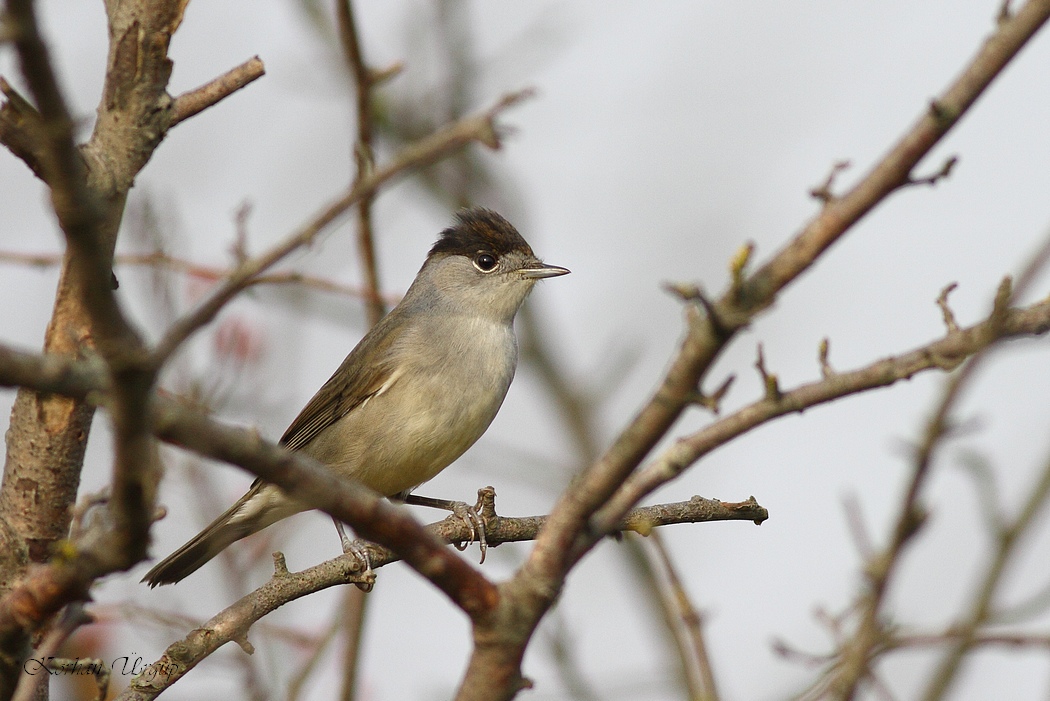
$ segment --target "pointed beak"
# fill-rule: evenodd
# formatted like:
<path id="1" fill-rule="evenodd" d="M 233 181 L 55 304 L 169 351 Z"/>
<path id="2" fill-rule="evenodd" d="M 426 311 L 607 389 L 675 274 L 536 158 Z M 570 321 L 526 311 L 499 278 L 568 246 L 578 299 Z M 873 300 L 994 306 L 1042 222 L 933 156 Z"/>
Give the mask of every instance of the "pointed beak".
<path id="1" fill-rule="evenodd" d="M 520 269 L 520 272 L 524 278 L 537 280 L 540 279 L 555 277 L 570 273 L 570 270 L 557 266 L 544 264 L 537 261 L 528 267 Z"/>

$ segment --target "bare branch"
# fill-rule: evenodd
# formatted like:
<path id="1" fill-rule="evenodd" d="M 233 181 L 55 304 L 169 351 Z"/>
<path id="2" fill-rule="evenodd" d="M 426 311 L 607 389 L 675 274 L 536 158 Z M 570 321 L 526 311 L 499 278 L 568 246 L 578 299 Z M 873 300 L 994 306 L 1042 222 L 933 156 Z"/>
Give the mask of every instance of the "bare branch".
<path id="1" fill-rule="evenodd" d="M 680 474 L 684 469 L 711 451 L 754 427 L 779 416 L 804 410 L 850 394 L 890 385 L 924 371 L 935 369 L 951 370 L 957 367 L 967 358 L 981 351 L 996 340 L 1017 337 L 1019 328 L 1026 328 L 1022 335 L 1043 334 L 1050 330 L 1050 299 L 1022 309 L 1010 309 L 1001 321 L 993 315 L 979 324 L 951 333 L 943 338 L 904 354 L 884 359 L 857 370 L 837 373 L 830 377 L 783 392 L 776 398 L 765 397 L 689 436 L 682 438 L 638 473 L 630 477 L 616 495 L 596 516 L 592 528 L 599 530 L 618 521 L 617 513 L 624 513 L 653 490 Z"/>
<path id="2" fill-rule="evenodd" d="M 80 150 L 74 142 L 74 125 L 57 82 L 47 48 L 40 36 L 32 0 L 7 0 L 7 17 L 23 73 L 39 113 L 40 172 L 50 188 L 51 203 L 68 246 L 68 265 L 64 271 L 45 348 L 70 353 L 80 352 L 90 338 L 115 380 L 110 394 L 115 437 L 110 533 L 108 542 L 73 550 L 45 567 L 33 567 L 0 603 L 0 657 L 6 663 L 19 657 L 22 639 L 70 601 L 83 598 L 96 576 L 129 566 L 144 555 L 155 481 L 156 456 L 146 408 L 154 377 L 150 367 L 143 363 L 142 342 L 123 316 L 113 294 L 111 260 L 124 199 L 132 181 L 165 132 L 170 116 L 170 100 L 165 91 L 171 65 L 166 55 L 169 39 L 180 22 L 184 4 L 175 1 L 146 8 L 132 3 L 110 5 L 108 16 L 111 41 L 104 94 L 92 140 Z M 43 406 L 56 400 L 19 392 L 8 436 L 8 457 L 0 502 L 5 519 L 17 513 L 25 499 L 15 484 L 36 477 L 31 471 L 63 473 L 62 483 L 41 485 L 31 492 L 33 507 L 42 502 L 57 504 L 59 513 L 68 510 L 75 496 L 86 437 L 92 417 L 92 406 L 62 399 L 57 402 L 69 421 L 51 427 L 38 420 Z M 20 452 L 32 456 L 37 436 L 59 448 L 47 461 L 18 459 Z M 69 517 L 53 518 L 51 543 L 64 532 Z M 0 677 L 0 697 L 11 678 L 9 666 Z"/>
<path id="3" fill-rule="evenodd" d="M 35 108 L 10 85 L 6 79 L 0 76 L 0 90 L 7 99 L 0 106 L 0 142 L 16 156 L 25 162 L 37 177 L 44 179 L 42 162 L 45 156 L 43 151 L 41 131 L 42 127 L 41 117 Z"/>
<path id="4" fill-rule="evenodd" d="M 355 107 L 357 122 L 357 138 L 354 148 L 354 159 L 356 167 L 355 186 L 374 169 L 372 97 L 371 92 L 375 84 L 373 73 L 365 63 L 360 37 L 357 29 L 351 0 L 338 0 L 336 4 L 339 32 L 347 64 L 354 81 Z M 371 212 L 374 194 L 367 194 L 359 201 L 357 209 L 357 236 L 358 250 L 364 270 L 366 288 L 369 292 L 367 309 L 370 326 L 376 324 L 386 311 L 381 295 L 376 262 Z"/>
<path id="5" fill-rule="evenodd" d="M 230 641 L 244 640 L 251 626 L 261 618 L 282 605 L 312 593 L 355 580 L 357 563 L 353 554 L 340 556 L 296 573 L 291 573 L 279 565 L 274 576 L 265 584 L 193 630 L 183 639 L 171 645 L 151 667 L 171 670 L 171 675 L 142 674 L 131 680 L 128 689 L 118 697 L 118 701 L 143 701 L 154 698 L 218 648 Z M 622 525 L 623 530 L 651 533 L 653 528 L 672 524 L 730 520 L 761 521 L 767 512 L 752 499 L 735 504 L 694 496 L 690 501 L 639 508 L 629 514 Z M 498 517 L 493 514 L 485 519 L 489 546 L 535 539 L 545 521 L 544 517 Z M 449 545 L 471 540 L 471 528 L 459 518 L 451 517 L 425 527 L 429 537 Z M 364 542 L 374 569 L 396 562 L 398 558 L 394 551 Z M 440 548 L 456 560 L 461 560 L 447 548 Z M 400 512 L 404 509 L 387 505 L 388 509 Z"/>
<path id="6" fill-rule="evenodd" d="M 953 155 L 945 161 L 940 170 L 929 176 L 916 178 L 909 176 L 902 186 L 928 185 L 932 186 L 936 185 L 939 181 L 948 177 L 959 160 L 958 156 Z M 935 112 L 935 116 L 939 115 L 936 108 L 933 108 Z"/>
<path id="7" fill-rule="evenodd" d="M 255 56 L 209 82 L 176 97 L 173 104 L 170 128 L 212 106 L 264 75 L 265 69 L 262 60 Z"/>
<path id="8" fill-rule="evenodd" d="M 822 202 L 826 205 L 836 198 L 831 189 L 838 175 L 843 171 L 849 168 L 852 163 L 848 160 L 842 160 L 834 163 L 825 180 L 821 185 L 810 190 L 809 194 Z"/>
<path id="9" fill-rule="evenodd" d="M 954 639 L 944 655 L 922 697 L 926 701 L 937 701 L 945 697 L 956 678 L 964 657 L 978 642 L 978 631 L 989 622 L 993 614 L 993 600 L 1004 577 L 1007 567 L 1016 553 L 1017 546 L 1022 538 L 1027 535 L 1033 523 L 1045 509 L 1050 498 L 1050 460 L 1048 460 L 1018 514 L 1013 520 L 997 532 L 997 547 L 973 596 L 973 603 L 967 608 L 970 612 L 967 620 L 953 627 Z"/>
<path id="10" fill-rule="evenodd" d="M 971 634 L 953 627 L 941 632 L 896 634 L 891 636 L 887 643 L 892 649 L 922 647 L 941 646 L 963 637 L 969 637 L 971 646 L 979 647 L 1041 648 L 1045 650 L 1050 650 L 1050 635 L 1028 634 L 985 633 Z"/>
<path id="11" fill-rule="evenodd" d="M 1031 0 L 1009 21 L 1000 25 L 938 102 L 946 111 L 938 118 L 926 111 L 906 134 L 851 190 L 828 204 L 792 241 L 754 274 L 743 277 L 744 265 L 734 264 L 730 289 L 714 306 L 722 328 L 718 334 L 709 320 L 695 318 L 660 387 L 602 458 L 592 465 L 552 511 L 552 524 L 542 536 L 525 566 L 529 575 L 547 582 L 553 592 L 581 551 L 577 538 L 587 529 L 591 514 L 600 509 L 676 420 L 704 374 L 735 332 L 772 303 L 779 291 L 809 267 L 833 242 L 909 178 L 912 168 L 936 144 L 1050 16 L 1050 0 Z M 606 523 L 616 523 L 615 513 L 624 513 L 632 502 L 620 502 L 619 497 L 606 507 Z M 510 662 L 489 657 L 495 667 L 502 667 Z M 486 651 L 485 656 L 500 654 L 505 651 Z M 597 540 L 586 538 L 590 547 Z"/>
<path id="12" fill-rule="evenodd" d="M 868 173 L 857 185 L 823 209 L 788 245 L 751 278 L 750 287 L 756 294 L 755 304 L 760 306 L 812 264 L 820 254 L 877 204 L 908 180 L 912 170 L 974 103 L 1005 66 L 1050 17 L 1050 3 L 1046 0 L 1031 0 L 998 28 L 981 46 L 977 54 L 961 74 L 936 102 L 939 107 L 938 115 L 926 109 L 916 123 Z"/>
<path id="13" fill-rule="evenodd" d="M 953 282 L 942 289 L 936 300 L 937 306 L 940 308 L 948 333 L 952 333 L 959 330 L 957 322 L 951 309 L 948 303 L 948 295 L 958 287 L 957 283 Z"/>
<path id="14" fill-rule="evenodd" d="M 495 119 L 501 112 L 533 94 L 528 89 L 503 96 L 493 107 L 477 115 L 459 120 L 431 135 L 403 149 L 391 163 L 370 173 L 353 186 L 350 191 L 329 204 L 309 222 L 263 255 L 246 261 L 194 312 L 175 323 L 167 332 L 153 353 L 153 363 L 158 367 L 194 332 L 212 320 L 225 304 L 247 286 L 250 281 L 299 248 L 310 243 L 318 235 L 351 207 L 375 192 L 383 185 L 410 170 L 432 163 L 472 142 L 480 142 L 492 148 L 498 148 L 500 144 Z"/>
<path id="15" fill-rule="evenodd" d="M 927 424 L 923 440 L 915 452 L 911 477 L 900 506 L 888 544 L 882 552 L 874 554 L 866 564 L 867 591 L 858 603 L 858 620 L 855 632 L 843 646 L 841 654 L 828 674 L 828 683 L 842 699 L 854 699 L 862 682 L 871 677 L 871 660 L 878 649 L 884 645 L 889 633 L 881 612 L 890 583 L 900 565 L 902 553 L 925 523 L 927 513 L 919 498 L 930 473 L 934 454 L 941 446 L 950 426 L 949 418 L 964 388 L 973 378 L 987 355 L 985 351 L 1008 329 L 1011 313 L 1008 304 L 1028 287 L 1050 259 L 1050 239 L 1048 239 L 1022 272 L 1017 289 L 1013 288 L 1009 278 L 1005 278 L 997 290 L 988 319 L 975 327 L 978 331 L 978 350 L 962 370 L 947 381 L 943 394 Z M 990 614 L 991 599 L 1016 540 L 1043 506 L 1050 492 L 1050 461 L 1044 473 L 1014 525 L 998 530 L 999 546 L 976 597 L 971 620 L 964 626 L 972 635 Z M 963 654 L 969 649 L 965 639 L 957 643 L 944 658 L 924 697 L 928 701 L 941 698 L 954 678 Z M 1029 309 L 1050 304 L 1050 299 Z M 948 335 L 945 341 L 966 331 Z"/>
<path id="16" fill-rule="evenodd" d="M 187 275 L 196 279 L 212 282 L 222 280 L 232 274 L 232 269 L 206 265 L 158 251 L 152 253 L 115 255 L 113 262 L 114 266 L 140 266 L 164 268 Z M 321 291 L 365 299 L 368 295 L 366 290 L 329 279 L 292 271 L 255 276 L 246 283 L 246 287 L 265 285 L 299 285 Z M 0 251 L 0 262 L 40 267 L 60 266 L 64 258 L 61 254 L 15 252 L 11 251 Z M 396 302 L 397 297 L 383 297 L 388 302 Z"/>
<path id="17" fill-rule="evenodd" d="M 653 548 L 657 554 L 666 576 L 666 591 L 661 598 L 666 598 L 668 608 L 675 613 L 682 634 L 679 641 L 681 649 L 680 656 L 684 659 L 691 659 L 695 668 L 696 677 L 691 683 L 690 698 L 708 701 L 717 701 L 720 697 L 703 633 L 703 623 L 702 616 L 692 602 L 659 532 L 654 531 L 651 537 Z"/>

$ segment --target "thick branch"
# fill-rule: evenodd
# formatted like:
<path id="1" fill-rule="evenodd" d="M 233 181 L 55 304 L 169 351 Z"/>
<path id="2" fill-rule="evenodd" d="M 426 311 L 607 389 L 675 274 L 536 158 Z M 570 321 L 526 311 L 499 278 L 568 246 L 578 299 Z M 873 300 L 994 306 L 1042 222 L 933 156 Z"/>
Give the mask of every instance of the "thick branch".
<path id="1" fill-rule="evenodd" d="M 157 402 L 154 424 L 158 437 L 203 455 L 243 467 L 263 479 L 280 487 L 293 497 L 323 511 L 352 526 L 361 536 L 397 550 L 407 563 L 432 582 L 471 617 L 479 616 L 496 604 L 496 588 L 478 572 L 446 549 L 406 512 L 393 506 L 386 500 L 357 482 L 343 479 L 312 459 L 263 440 L 255 432 L 222 425 L 172 402 Z"/>
<path id="2" fill-rule="evenodd" d="M 113 3 L 108 7 L 111 40 L 104 92 L 92 140 L 81 149 L 74 142 L 74 124 L 57 83 L 46 46 L 41 38 L 31 0 L 7 0 L 7 20 L 24 76 L 39 113 L 38 144 L 42 177 L 50 187 L 52 207 L 67 242 L 67 256 L 44 349 L 76 355 L 92 342 L 115 380 L 110 394 L 115 438 L 110 537 L 93 542 L 46 566 L 35 566 L 0 602 L 0 655 L 5 667 L 0 678 L 0 697 L 19 671 L 8 664 L 23 655 L 26 637 L 66 603 L 84 597 L 95 577 L 133 564 L 144 555 L 155 480 L 155 442 L 149 429 L 147 405 L 154 375 L 143 361 L 142 342 L 124 318 L 113 294 L 111 260 L 127 191 L 167 129 L 170 101 L 165 90 L 171 66 L 166 54 L 169 39 L 181 20 L 183 2 Z M 51 521 L 44 537 L 25 532 L 19 534 L 27 543 L 37 539 L 42 561 L 50 545 L 67 531 L 93 411 L 92 404 L 20 391 L 9 428 L 3 487 L 0 491 L 0 520 L 20 526 L 28 520 L 24 516 L 38 511 Z"/>

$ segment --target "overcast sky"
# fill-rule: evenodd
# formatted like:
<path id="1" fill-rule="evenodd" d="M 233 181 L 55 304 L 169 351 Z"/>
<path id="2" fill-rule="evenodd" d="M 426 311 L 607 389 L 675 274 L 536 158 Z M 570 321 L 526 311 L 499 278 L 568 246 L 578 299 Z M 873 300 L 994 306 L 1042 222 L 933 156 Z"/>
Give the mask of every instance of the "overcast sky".
<path id="1" fill-rule="evenodd" d="M 573 275 L 539 284 L 531 302 L 578 385 L 602 392 L 602 441 L 615 435 L 659 380 L 682 332 L 681 304 L 660 289 L 664 281 L 698 282 L 711 291 L 724 287 L 728 260 L 745 241 L 754 241 L 760 261 L 784 244 L 819 207 L 806 192 L 823 180 L 834 161 L 851 160 L 840 188 L 862 175 L 962 68 L 992 28 L 999 2 L 790 0 L 782 2 L 566 2 L 472 3 L 470 20 L 479 77 L 474 107 L 483 108 L 508 91 L 534 85 L 538 97 L 505 115 L 514 132 L 491 162 L 505 180 L 504 211 L 546 261 L 571 268 Z M 960 283 L 951 301 L 961 324 L 985 314 L 1000 278 L 1019 269 L 1050 227 L 1050 37 L 1042 33 L 919 169 L 933 173 L 950 154 L 961 159 L 948 181 L 898 193 L 861 223 L 729 348 L 711 378 L 737 373 L 727 409 L 756 400 L 762 389 L 752 366 L 757 342 L 785 388 L 818 378 L 817 344 L 830 336 L 833 367 L 846 370 L 930 342 L 945 331 L 934 298 L 949 281 Z M 652 499 L 677 502 L 694 494 L 734 501 L 753 495 L 770 510 L 769 522 L 677 526 L 664 531 L 696 604 L 708 614 L 709 645 L 726 700 L 782 699 L 801 688 L 814 672 L 772 653 L 777 637 L 818 654 L 831 645 L 813 610 L 841 611 L 858 589 L 860 556 L 848 530 L 843 498 L 856 498 L 872 539 L 882 544 L 907 470 L 906 442 L 915 439 L 943 381 L 933 375 L 772 423 L 708 457 Z M 159 207 L 176 254 L 211 266 L 228 264 L 237 207 L 250 202 L 249 246 L 255 253 L 286 235 L 344 189 L 351 175 L 351 100 L 331 52 L 294 1 L 206 2 L 192 2 L 172 46 L 172 94 L 188 90 L 256 54 L 265 61 L 267 76 L 225 102 L 173 129 L 137 181 L 131 200 Z M 980 427 L 943 452 L 926 501 L 934 516 L 889 599 L 899 621 L 930 628 L 944 624 L 968 594 L 987 552 L 972 480 L 958 466 L 964 449 L 991 460 L 1004 504 L 1012 508 L 1046 457 L 1050 350 L 1045 340 L 1015 344 L 990 364 L 965 401 L 963 414 Z M 250 328 L 263 353 L 249 373 L 223 375 L 228 417 L 276 438 L 365 330 L 359 301 L 322 293 L 261 291 L 235 305 L 226 317 Z M 401 565 L 381 570 L 368 617 L 362 699 L 444 699 L 457 682 L 470 645 L 467 622 L 442 596 Z M 614 543 L 606 543 L 575 571 L 559 607 L 587 676 L 605 698 L 669 699 L 663 642 Z M 495 484 L 501 514 L 544 514 L 574 465 L 570 444 L 533 374 L 524 369 L 490 431 L 466 456 L 425 488 L 425 494 L 466 500 L 483 484 Z M 41 4 L 64 84 L 88 135 L 104 71 L 106 30 L 100 2 L 61 0 Z M 405 290 L 450 213 L 409 182 L 382 194 L 376 212 L 381 279 L 393 296 Z M 360 2 L 365 52 L 374 66 L 408 60 L 391 93 L 427 86 L 428 66 L 412 63 L 434 22 L 429 2 Z M 0 251 L 61 251 L 43 190 L 19 161 L 0 154 Z M 3 343 L 39 348 L 57 280 L 56 271 L 1 265 Z M 980 655 L 953 699 L 1045 699 L 1050 692 L 1046 655 Z M 113 577 L 96 598 L 104 605 L 130 601 L 208 617 L 231 601 L 207 567 L 182 585 L 150 592 L 133 577 Z M 301 569 L 339 552 L 328 518 L 296 516 L 282 545 L 293 568 Z M 346 222 L 293 264 L 351 285 L 361 279 Z M 174 469 L 162 495 L 172 514 L 156 528 L 154 554 L 166 555 L 200 524 Z M 171 698 L 227 697 L 241 693 L 239 677 L 208 661 L 175 687 Z M 330 620 L 338 591 L 291 604 L 268 621 L 311 630 Z M 155 659 L 175 633 L 120 627 L 108 637 L 113 650 Z M 140 271 L 119 270 L 125 303 L 152 338 L 160 330 L 144 297 L 149 278 Z M 539 699 L 565 698 L 550 661 L 539 644 L 525 661 Z M 1019 600 L 1050 581 L 1050 559 L 1031 556 L 1015 573 L 1008 591 Z M 888 675 L 904 699 L 926 678 L 928 657 L 896 657 Z M 96 489 L 109 479 L 104 432 L 93 442 L 83 489 Z M 215 467 L 225 488 L 219 510 L 238 496 L 251 479 L 233 468 Z M 207 333 L 184 359 L 190 374 L 210 383 Z M 308 697 L 333 698 L 339 676 L 332 658 Z M 493 553 L 485 573 L 508 573 L 523 551 L 505 547 Z M 263 648 L 254 663 L 266 669 L 284 664 L 280 646 Z M 677 427 L 677 436 L 712 421 L 695 409 Z M 0 73 L 20 85 L 9 47 L 1 48 Z M 203 289 L 186 282 L 176 303 L 184 310 Z M 1050 546 L 1044 527 L 1033 553 Z M 1031 299 L 1047 292 L 1045 276 Z"/>

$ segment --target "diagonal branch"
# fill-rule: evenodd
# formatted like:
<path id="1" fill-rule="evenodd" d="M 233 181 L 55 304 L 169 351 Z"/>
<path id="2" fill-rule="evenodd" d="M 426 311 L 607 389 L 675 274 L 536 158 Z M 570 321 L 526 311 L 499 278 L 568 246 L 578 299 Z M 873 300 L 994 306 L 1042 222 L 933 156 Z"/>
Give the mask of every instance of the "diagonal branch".
<path id="1" fill-rule="evenodd" d="M 803 385 L 773 398 L 765 397 L 678 441 L 649 464 L 629 478 L 611 500 L 595 516 L 593 527 L 599 532 L 618 521 L 619 516 L 651 492 L 677 477 L 688 467 L 712 451 L 756 427 L 781 416 L 802 411 L 852 394 L 889 386 L 923 372 L 934 369 L 949 371 L 994 343 L 1003 339 L 1046 334 L 1050 329 L 1050 299 L 1023 309 L 1008 309 L 1001 318 L 993 317 L 965 329 L 957 329 L 943 338 L 898 356 L 887 358 L 850 372 L 840 372 L 816 382 Z"/>
<path id="2" fill-rule="evenodd" d="M 178 96 L 174 99 L 170 128 L 212 106 L 264 75 L 265 69 L 262 60 L 255 56 L 205 84 Z"/>
<path id="3" fill-rule="evenodd" d="M 307 224 L 262 255 L 243 262 L 218 289 L 197 310 L 172 325 L 153 353 L 153 363 L 158 367 L 191 335 L 214 318 L 223 307 L 255 278 L 294 251 L 308 244 L 350 208 L 366 197 L 375 193 L 380 187 L 413 169 L 430 164 L 473 142 L 479 142 L 491 148 L 499 148 L 500 142 L 495 118 L 506 109 L 531 95 L 531 91 L 524 90 L 506 95 L 493 106 L 479 114 L 459 120 L 405 148 L 389 164 L 377 169 L 355 183 L 347 193 L 330 203 Z"/>
<path id="4" fill-rule="evenodd" d="M 357 482 L 341 478 L 313 459 L 264 440 L 253 431 L 221 425 L 196 412 L 174 403 L 157 400 L 155 404 L 154 427 L 158 436 L 168 442 L 207 456 L 243 467 L 259 477 L 282 488 L 289 496 L 313 506 L 352 526 L 361 536 L 392 548 L 400 554 L 408 564 L 433 583 L 472 618 L 482 615 L 495 604 L 498 597 L 495 587 L 482 575 L 445 548 L 406 512 Z"/>
<path id="5" fill-rule="evenodd" d="M 526 683 L 519 670 L 526 646 L 538 622 L 554 602 L 568 572 L 575 562 L 601 539 L 601 531 L 593 528 L 590 520 L 614 494 L 679 417 L 715 360 L 740 329 L 773 303 L 779 292 L 813 264 L 831 245 L 878 204 L 910 181 L 912 170 L 968 110 L 1002 70 L 1050 17 L 1050 0 L 1029 0 L 1018 12 L 1003 20 L 954 82 L 855 187 L 840 198 L 831 199 L 789 244 L 752 275 L 746 274 L 749 250 L 733 260 L 731 285 L 704 315 L 694 309 L 685 337 L 661 385 L 600 459 L 590 466 L 560 498 L 529 557 L 514 579 L 502 587 L 505 597 L 499 609 L 482 628 L 475 627 L 475 649 L 457 696 L 458 701 L 513 697 Z M 496 628 L 514 623 L 517 636 L 500 636 L 501 644 L 490 643 Z"/>
<path id="6" fill-rule="evenodd" d="M 41 123 L 39 112 L 2 77 L 0 77 L 0 92 L 7 98 L 0 106 L 0 142 L 25 163 L 38 178 L 44 180 L 43 165 L 44 155 L 40 133 Z"/>
<path id="7" fill-rule="evenodd" d="M 741 274 L 713 306 L 714 314 L 694 319 L 662 385 L 606 453 L 581 477 L 580 484 L 564 497 L 552 514 L 552 527 L 540 541 L 527 566 L 529 570 L 548 578 L 562 579 L 571 558 L 574 540 L 585 528 L 586 521 L 607 500 L 679 416 L 704 374 L 739 329 L 772 303 L 778 293 L 816 261 L 818 257 L 862 217 L 909 180 L 913 168 L 961 118 L 1005 66 L 1050 17 L 1050 0 L 1032 0 L 996 29 L 956 81 L 935 102 L 937 110 L 927 110 L 897 144 L 845 195 L 828 203 L 791 242 L 751 276 Z M 737 269 L 742 271 L 746 258 Z"/>
<path id="8" fill-rule="evenodd" d="M 1013 311 L 1008 305 L 1025 292 L 1050 260 L 1050 238 L 1022 271 L 1016 287 L 1011 287 L 1009 278 L 1004 280 L 996 294 L 988 320 L 982 324 L 988 342 L 982 345 L 962 370 L 947 382 L 941 398 L 927 423 L 923 439 L 915 451 L 911 476 L 894 521 L 888 543 L 884 549 L 870 557 L 865 568 L 867 588 L 857 605 L 858 619 L 855 632 L 842 648 L 842 652 L 827 676 L 827 682 L 842 700 L 856 698 L 862 682 L 872 676 L 872 661 L 887 636 L 887 627 L 882 612 L 887 593 L 894 576 L 899 569 L 904 551 L 924 525 L 926 512 L 921 503 L 920 496 L 931 472 L 934 455 L 941 447 L 949 432 L 951 415 L 962 393 L 988 355 L 985 351 L 1009 328 Z M 1040 509 L 1050 486 L 1050 468 L 1048 468 L 1011 534 L 1010 528 L 1000 531 L 1000 547 L 991 565 L 972 622 L 975 631 L 987 611 L 992 594 L 1018 535 L 1025 530 L 1027 522 L 1035 513 L 1025 515 L 1028 509 Z M 946 657 L 932 686 L 928 690 L 929 694 L 943 693 L 954 676 L 964 650 L 964 641 Z M 1033 307 L 1050 304 L 1049 300 Z"/>

